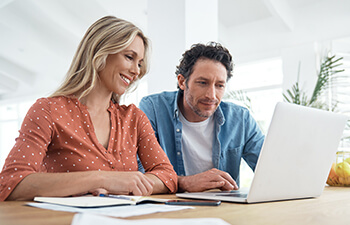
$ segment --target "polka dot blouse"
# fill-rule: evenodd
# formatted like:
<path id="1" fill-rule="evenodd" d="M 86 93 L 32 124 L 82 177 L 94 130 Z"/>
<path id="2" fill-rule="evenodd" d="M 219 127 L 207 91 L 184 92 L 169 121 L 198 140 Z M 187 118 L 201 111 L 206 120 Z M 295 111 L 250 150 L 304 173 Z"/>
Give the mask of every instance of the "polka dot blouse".
<path id="1" fill-rule="evenodd" d="M 138 154 L 146 172 L 156 175 L 173 194 L 177 189 L 177 176 L 166 155 L 159 145 L 149 121 L 143 112 L 134 105 L 127 106 L 111 103 L 108 110 L 111 116 L 111 131 L 107 150 L 97 140 L 87 107 L 79 102 L 76 98 L 60 97 L 38 99 L 29 110 L 19 131 L 19 135 L 13 148 L 7 158 L 0 176 L 0 201 L 4 201 L 20 181 L 29 174 L 39 172 L 66 172 L 99 170 L 112 171 L 138 171 L 137 154 Z"/>

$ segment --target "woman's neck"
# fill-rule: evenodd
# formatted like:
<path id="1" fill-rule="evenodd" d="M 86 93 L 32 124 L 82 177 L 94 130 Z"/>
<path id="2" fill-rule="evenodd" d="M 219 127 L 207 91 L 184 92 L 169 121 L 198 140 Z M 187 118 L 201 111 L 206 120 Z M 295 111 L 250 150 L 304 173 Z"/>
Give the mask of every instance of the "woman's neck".
<path id="1" fill-rule="evenodd" d="M 88 95 L 81 98 L 81 100 L 80 100 L 82 104 L 86 105 L 89 111 L 93 111 L 97 112 L 106 111 L 110 106 L 110 102 L 112 95 L 112 93 L 104 93 L 100 91 L 96 91 L 92 90 Z"/>

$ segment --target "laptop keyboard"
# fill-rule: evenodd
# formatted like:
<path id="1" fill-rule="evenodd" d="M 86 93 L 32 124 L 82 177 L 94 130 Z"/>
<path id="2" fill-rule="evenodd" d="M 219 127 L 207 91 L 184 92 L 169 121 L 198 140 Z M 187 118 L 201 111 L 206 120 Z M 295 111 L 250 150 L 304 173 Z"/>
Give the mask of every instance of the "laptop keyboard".
<path id="1" fill-rule="evenodd" d="M 222 196 L 235 197 L 246 198 L 247 196 L 247 194 L 239 193 L 219 193 L 221 194 L 216 194 L 216 196 Z"/>

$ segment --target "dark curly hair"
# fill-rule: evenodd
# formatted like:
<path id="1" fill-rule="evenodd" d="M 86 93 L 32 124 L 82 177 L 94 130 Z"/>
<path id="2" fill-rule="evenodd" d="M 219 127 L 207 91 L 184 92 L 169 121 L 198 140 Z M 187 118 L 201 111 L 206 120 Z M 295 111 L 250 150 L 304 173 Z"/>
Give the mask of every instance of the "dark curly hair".
<path id="1" fill-rule="evenodd" d="M 179 74 L 183 75 L 187 83 L 188 79 L 193 72 L 193 68 L 198 59 L 208 59 L 222 63 L 225 67 L 227 71 L 227 81 L 232 77 L 233 67 L 232 57 L 228 50 L 220 44 L 215 42 L 210 42 L 206 45 L 202 44 L 195 44 L 191 46 L 191 49 L 187 50 L 182 56 L 179 66 L 176 67 L 176 71 L 175 73 L 177 77 Z"/>

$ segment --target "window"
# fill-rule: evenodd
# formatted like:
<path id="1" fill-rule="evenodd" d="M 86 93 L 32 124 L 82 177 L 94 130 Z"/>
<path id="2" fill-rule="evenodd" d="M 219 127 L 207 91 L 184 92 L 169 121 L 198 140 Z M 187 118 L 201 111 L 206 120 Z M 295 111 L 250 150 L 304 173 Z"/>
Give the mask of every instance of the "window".
<path id="1" fill-rule="evenodd" d="M 346 115 L 350 117 L 350 91 L 349 87 L 350 83 L 350 53 L 338 52 L 334 53 L 338 59 L 338 57 L 343 57 L 341 63 L 343 64 L 338 68 L 345 70 L 339 74 L 340 78 L 336 84 L 331 85 L 331 90 L 328 90 L 328 96 L 331 101 L 336 101 L 337 103 L 335 111 Z M 340 149 L 349 151 L 350 143 L 350 120 L 345 128 L 342 141 L 340 143 Z"/>
<path id="2" fill-rule="evenodd" d="M 271 119 L 275 104 L 279 101 L 282 101 L 282 83 L 283 79 L 282 64 L 282 60 L 279 58 L 275 59 L 272 59 L 256 62 L 247 63 L 243 65 L 238 65 L 234 70 L 233 76 L 227 86 L 227 92 L 234 91 L 242 91 L 251 100 L 251 110 L 252 114 L 259 124 L 264 132 L 266 132 Z M 231 101 L 241 105 L 243 103 L 236 100 L 225 97 L 225 100 Z"/>
<path id="3" fill-rule="evenodd" d="M 329 48 L 327 48 L 331 50 L 332 55 L 336 55 L 336 57 L 344 57 L 341 61 L 342 65 L 338 69 L 344 69 L 344 72 L 340 73 L 341 78 L 335 85 L 331 85 L 331 89 L 329 93 L 328 100 L 337 102 L 336 111 L 346 115 L 350 118 L 350 88 L 349 90 L 350 82 L 350 36 L 333 40 L 328 44 Z M 347 125 L 343 134 L 343 138 L 340 144 L 340 150 L 344 150 L 349 151 L 350 149 L 350 121 L 349 119 Z"/>
<path id="4" fill-rule="evenodd" d="M 276 102 L 283 101 L 282 92 L 282 83 L 283 79 L 282 64 L 282 60 L 278 58 L 267 60 L 247 63 L 243 65 L 237 65 L 234 71 L 233 76 L 228 83 L 226 92 L 228 93 L 232 91 L 241 91 L 250 99 L 251 105 L 250 109 L 253 116 L 258 123 L 263 132 L 266 134 L 273 112 Z M 249 187 L 253 176 L 253 172 L 246 163 L 242 159 L 240 177 L 241 187 Z M 242 105 L 242 102 L 236 100 L 228 97 L 226 95 L 224 99 L 226 101 L 230 101 Z"/>

